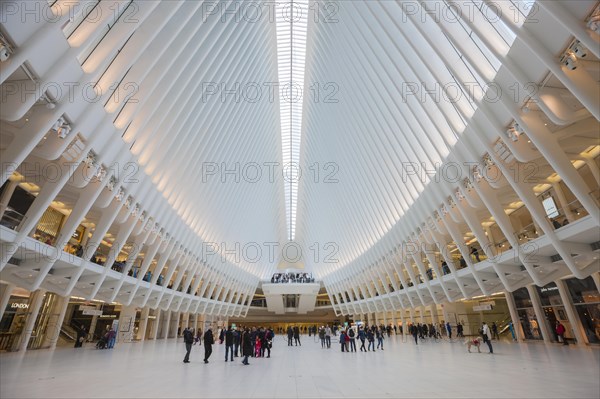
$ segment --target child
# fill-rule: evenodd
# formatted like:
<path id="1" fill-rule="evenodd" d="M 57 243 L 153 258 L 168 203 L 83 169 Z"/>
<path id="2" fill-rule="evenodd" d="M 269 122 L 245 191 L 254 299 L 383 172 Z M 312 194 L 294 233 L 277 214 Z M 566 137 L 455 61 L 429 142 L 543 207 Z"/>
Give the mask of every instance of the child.
<path id="1" fill-rule="evenodd" d="M 261 353 L 261 341 L 259 337 L 257 335 L 256 339 L 255 350 L 255 357 L 260 357 Z"/>

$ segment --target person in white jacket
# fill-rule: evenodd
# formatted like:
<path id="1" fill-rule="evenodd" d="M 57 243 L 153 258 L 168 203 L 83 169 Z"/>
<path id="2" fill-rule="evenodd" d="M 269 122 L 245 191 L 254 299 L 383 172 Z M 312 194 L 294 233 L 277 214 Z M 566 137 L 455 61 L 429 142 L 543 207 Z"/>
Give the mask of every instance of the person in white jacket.
<path id="1" fill-rule="evenodd" d="M 493 355 L 493 348 L 491 342 L 491 332 L 489 326 L 485 323 L 487 322 L 483 322 L 482 330 L 482 334 L 484 342 L 487 343 L 489 349 L 489 353 Z"/>

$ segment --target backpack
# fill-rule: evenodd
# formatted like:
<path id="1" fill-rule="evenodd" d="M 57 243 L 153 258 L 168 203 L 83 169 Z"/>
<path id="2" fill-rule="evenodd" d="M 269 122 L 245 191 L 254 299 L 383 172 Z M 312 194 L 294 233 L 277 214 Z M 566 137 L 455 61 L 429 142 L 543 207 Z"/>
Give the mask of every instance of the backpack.
<path id="1" fill-rule="evenodd" d="M 350 338 L 354 338 L 355 337 L 355 333 L 353 329 L 350 329 L 349 332 L 349 336 Z"/>

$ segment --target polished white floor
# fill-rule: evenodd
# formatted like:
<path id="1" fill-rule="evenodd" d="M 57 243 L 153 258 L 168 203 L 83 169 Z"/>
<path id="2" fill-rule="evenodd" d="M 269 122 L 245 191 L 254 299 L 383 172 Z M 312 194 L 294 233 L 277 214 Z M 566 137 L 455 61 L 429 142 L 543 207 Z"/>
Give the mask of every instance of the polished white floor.
<path id="1" fill-rule="evenodd" d="M 209 364 L 202 363 L 203 347 L 194 346 L 190 364 L 183 364 L 184 346 L 181 340 L 163 340 L 118 345 L 114 350 L 96 350 L 92 344 L 81 349 L 61 348 L 54 351 L 41 350 L 24 353 L 8 353 L 0 355 L 0 398 L 9 398 L 210 398 L 398 398 L 402 397 L 438 398 L 443 397 L 466 398 L 600 398 L 600 350 L 596 348 L 567 347 L 537 343 L 517 344 L 506 342 L 494 343 L 495 355 L 488 355 L 486 346 L 481 353 L 468 353 L 462 342 L 429 342 L 415 346 L 412 341 L 403 342 L 400 336 L 385 340 L 385 351 L 362 353 L 340 353 L 338 344 L 327 350 L 322 350 L 312 337 L 303 336 L 303 346 L 288 348 L 283 337 L 277 336 L 270 359 L 251 359 L 251 366 L 243 366 L 238 358 L 233 362 L 224 362 L 224 346 L 216 345 Z"/>

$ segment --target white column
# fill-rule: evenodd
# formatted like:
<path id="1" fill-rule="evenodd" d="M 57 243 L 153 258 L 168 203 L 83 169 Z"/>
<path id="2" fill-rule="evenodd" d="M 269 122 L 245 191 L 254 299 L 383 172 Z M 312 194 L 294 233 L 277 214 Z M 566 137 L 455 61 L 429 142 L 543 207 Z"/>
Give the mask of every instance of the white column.
<path id="1" fill-rule="evenodd" d="M 167 339 L 169 334 L 169 329 L 171 322 L 172 311 L 170 309 L 166 312 L 165 323 L 164 328 L 162 332 L 163 332 L 163 338 Z"/>
<path id="2" fill-rule="evenodd" d="M 600 291 L 600 272 L 596 272 L 591 275 L 591 276 L 595 283 L 598 291 Z"/>
<path id="3" fill-rule="evenodd" d="M 534 285 L 528 285 L 527 289 L 529 293 L 537 319 L 538 325 L 542 334 L 543 339 L 545 343 L 552 343 L 552 336 L 553 336 L 549 330 L 545 317 L 545 315 L 542 307 L 540 301 L 537 291 Z"/>
<path id="4" fill-rule="evenodd" d="M 48 346 L 50 350 L 55 350 L 60 334 L 60 332 L 64 319 L 69 303 L 70 297 L 57 296 L 58 300 L 53 308 L 52 313 L 48 321 L 45 340 L 43 347 Z"/>
<path id="5" fill-rule="evenodd" d="M 161 320 L 161 310 L 157 308 L 155 312 L 155 317 L 152 328 L 152 332 L 150 338 L 155 340 L 158 339 L 158 331 Z"/>
<path id="6" fill-rule="evenodd" d="M 16 180 L 11 179 L 8 182 L 0 198 L 0 219 L 3 217 L 12 196 L 19 182 Z"/>
<path id="7" fill-rule="evenodd" d="M 141 312 L 140 320 L 139 324 L 139 328 L 137 337 L 140 341 L 144 341 L 146 336 L 146 332 L 149 313 L 150 310 L 149 307 L 144 307 Z"/>
<path id="8" fill-rule="evenodd" d="M 438 315 L 437 306 L 436 304 L 432 304 L 430 308 L 432 318 L 432 322 L 436 327 L 437 330 L 439 323 L 439 319 Z"/>
<path id="9" fill-rule="evenodd" d="M 134 332 L 136 313 L 137 310 L 135 306 L 122 306 L 119 318 L 119 323 L 117 335 L 117 342 L 122 343 L 128 343 L 132 341 L 134 337 Z"/>
<path id="10" fill-rule="evenodd" d="M 15 285 L 11 284 L 1 284 L 0 287 L 0 320 L 1 320 L 4 314 L 6 307 L 7 307 L 12 293 L 15 288 Z"/>
<path id="11" fill-rule="evenodd" d="M 37 317 L 43 301 L 46 292 L 47 291 L 43 289 L 39 289 L 33 293 L 30 301 L 30 305 L 28 314 L 25 326 L 21 334 L 18 350 L 23 352 L 27 350 L 27 347 L 33 331 Z"/>
<path id="12" fill-rule="evenodd" d="M 564 280 L 557 280 L 555 282 L 558 288 L 560 296 L 566 311 L 569 320 L 576 338 L 578 344 L 583 345 L 589 344 L 589 341 L 581 323 L 577 313 L 571 301 L 571 296 L 567 288 Z"/>
<path id="13" fill-rule="evenodd" d="M 505 296 L 509 310 L 514 331 L 515 331 L 515 336 L 518 342 L 523 342 L 524 334 L 516 306 L 512 293 L 505 292 Z"/>

